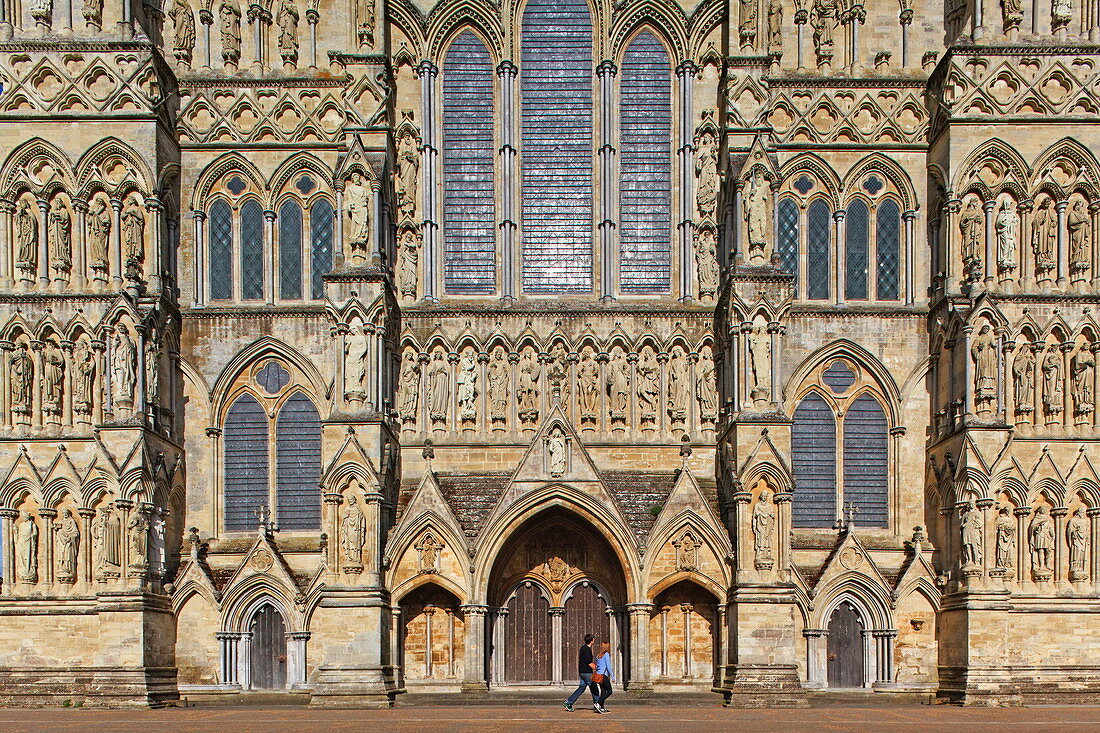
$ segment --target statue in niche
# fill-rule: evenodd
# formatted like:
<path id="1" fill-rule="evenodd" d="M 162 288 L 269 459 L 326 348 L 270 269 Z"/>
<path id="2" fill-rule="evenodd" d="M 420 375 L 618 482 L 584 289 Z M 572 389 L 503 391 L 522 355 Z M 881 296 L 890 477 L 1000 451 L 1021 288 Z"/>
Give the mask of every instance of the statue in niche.
<path id="1" fill-rule="evenodd" d="M 700 220 L 714 222 L 717 203 L 719 179 L 718 172 L 719 144 L 717 133 L 709 119 L 708 114 L 703 112 L 704 122 L 698 127 L 693 143 L 695 148 L 696 202 L 697 210 Z"/>
<path id="2" fill-rule="evenodd" d="M 400 291 L 402 295 L 411 299 L 415 299 L 417 295 L 419 250 L 422 238 L 418 230 L 410 227 L 401 231 L 398 249 L 398 261 L 397 266 Z"/>
<path id="3" fill-rule="evenodd" d="M 410 123 L 402 126 L 397 137 L 395 190 L 397 198 L 398 215 L 403 220 L 411 220 L 415 219 L 418 175 L 420 164 L 420 136 Z M 405 119 L 410 121 L 412 112 L 405 111 Z"/>
<path id="4" fill-rule="evenodd" d="M 997 247 L 998 265 L 1002 271 L 1013 271 L 1017 266 L 1017 254 L 1019 223 L 1019 218 L 1014 201 L 1007 197 L 998 209 L 994 224 Z"/>
<path id="5" fill-rule="evenodd" d="M 542 367 L 533 357 L 531 351 L 526 351 L 521 359 L 516 393 L 519 419 L 527 424 L 537 421 L 539 412 L 539 382 L 541 375 Z"/>
<path id="6" fill-rule="evenodd" d="M 997 366 L 998 362 L 996 342 L 990 324 L 983 324 L 973 342 L 971 346 L 971 357 L 975 366 L 974 374 L 975 406 L 977 414 L 987 417 L 991 414 L 996 396 L 997 380 Z"/>
<path id="7" fill-rule="evenodd" d="M 757 10 L 757 0 L 739 0 L 739 31 L 740 43 L 742 48 L 749 48 L 753 46 L 756 36 Z"/>
<path id="8" fill-rule="evenodd" d="M 837 23 L 838 15 L 838 0 L 813 0 L 810 13 L 810 24 L 813 29 L 812 38 L 819 65 L 831 62 L 834 54 L 834 29 Z"/>
<path id="9" fill-rule="evenodd" d="M 609 415 L 612 421 L 625 423 L 628 416 L 629 408 L 630 378 L 629 363 L 622 352 L 616 351 L 612 357 L 606 378 L 609 404 Z"/>
<path id="10" fill-rule="evenodd" d="M 448 419 L 450 396 L 450 377 L 447 363 L 443 359 L 443 352 L 436 352 L 427 373 L 430 396 L 429 409 L 431 421 L 444 424 Z"/>
<path id="11" fill-rule="evenodd" d="M 712 296 L 717 292 L 719 277 L 719 267 L 717 256 L 716 232 L 711 227 L 705 227 L 697 232 L 694 237 L 695 249 L 695 255 L 699 292 L 701 298 Z"/>
<path id="12" fill-rule="evenodd" d="M 82 14 L 87 25 L 94 31 L 99 31 L 101 27 L 102 22 L 103 0 L 84 0 L 82 8 Z"/>
<path id="13" fill-rule="evenodd" d="M 154 415 L 160 402 L 160 365 L 162 352 L 159 347 L 157 334 L 155 330 L 150 335 L 146 344 L 145 365 L 145 388 L 147 396 L 147 407 Z"/>
<path id="14" fill-rule="evenodd" d="M 12 411 L 17 415 L 30 416 L 32 406 L 34 369 L 28 346 L 25 342 L 18 342 L 12 355 L 9 359 L 9 371 Z"/>
<path id="15" fill-rule="evenodd" d="M 417 418 L 420 386 L 421 370 L 415 354 L 409 349 L 404 355 L 398 381 L 399 398 L 398 403 L 398 411 L 400 420 L 407 424 L 414 424 Z"/>
<path id="16" fill-rule="evenodd" d="M 235 0 L 221 0 L 219 7 L 221 50 L 223 61 L 226 65 L 234 67 L 239 63 L 241 52 L 241 10 Z"/>
<path id="17" fill-rule="evenodd" d="M 177 61 L 184 65 L 190 65 L 196 41 L 196 30 L 193 11 L 187 0 L 175 0 L 168 14 L 172 20 L 174 29 L 173 44 L 173 54 Z"/>
<path id="18" fill-rule="evenodd" d="M 52 242 L 52 249 L 51 268 L 59 274 L 68 273 L 72 268 L 72 217 L 67 207 L 58 201 L 50 213 L 50 238 Z"/>
<path id="19" fill-rule="evenodd" d="M 57 344 L 50 340 L 46 340 L 43 349 L 43 384 L 42 403 L 43 411 L 46 415 L 57 416 L 61 414 L 65 372 L 65 361 L 64 356 Z"/>
<path id="20" fill-rule="evenodd" d="M 689 374 L 689 366 L 687 360 L 679 349 L 675 349 L 669 362 L 668 377 L 667 411 L 670 418 L 674 423 L 685 423 L 688 411 L 691 400 L 691 382 Z"/>
<path id="21" fill-rule="evenodd" d="M 131 408 L 134 402 L 135 382 L 135 368 L 136 346 L 124 324 L 119 323 L 115 327 L 115 337 L 112 344 L 111 363 L 111 379 L 113 390 L 113 396 L 116 407 Z"/>
<path id="22" fill-rule="evenodd" d="M 653 424 L 656 420 L 660 390 L 660 381 L 659 367 L 652 355 L 647 349 L 643 354 L 637 366 L 637 384 L 636 389 L 639 407 L 639 414 L 642 424 Z"/>
<path id="23" fill-rule="evenodd" d="M 768 239 L 770 224 L 769 204 L 770 194 L 770 186 L 763 176 L 761 170 L 757 167 L 746 186 L 744 218 L 747 224 L 747 232 L 749 260 L 751 264 L 760 265 L 766 264 Z"/>
<path id="24" fill-rule="evenodd" d="M 978 567 L 982 564 L 983 550 L 983 537 L 984 521 L 982 513 L 973 502 L 969 502 L 961 517 L 961 565 L 963 569 Z"/>
<path id="25" fill-rule="evenodd" d="M 1008 507 L 1002 506 L 999 510 L 995 525 L 995 568 L 1005 570 L 1012 567 L 1015 550 L 1016 532 L 1016 524 L 1011 515 Z"/>
<path id="26" fill-rule="evenodd" d="M 779 51 L 782 47 L 783 5 L 781 0 L 770 0 L 768 7 L 767 22 L 768 20 L 768 33 L 769 45 L 773 51 Z"/>
<path id="27" fill-rule="evenodd" d="M 95 362 L 91 348 L 85 340 L 79 340 L 76 345 L 74 353 L 74 377 L 73 408 L 76 413 L 86 415 L 91 413 L 93 401 Z"/>
<path id="28" fill-rule="evenodd" d="M 570 397 L 569 371 L 566 352 L 561 342 L 556 342 L 550 350 L 546 371 L 551 395 L 560 396 L 562 404 L 568 404 Z"/>
<path id="29" fill-rule="evenodd" d="M 1001 0 L 1002 19 L 1003 23 L 1003 29 L 1006 34 L 1020 27 L 1024 15 L 1022 7 L 1021 0 Z"/>
<path id="30" fill-rule="evenodd" d="M 756 569 L 761 570 L 771 569 L 773 565 L 773 557 L 772 552 L 775 521 L 775 509 L 770 491 L 766 487 L 760 493 L 752 513 L 751 525 L 754 536 L 754 564 Z"/>
<path id="31" fill-rule="evenodd" d="M 284 63 L 293 66 L 298 61 L 299 49 L 298 29 L 300 14 L 295 4 L 289 0 L 283 0 L 277 14 L 276 21 L 279 27 L 279 35 L 278 40 L 280 56 Z"/>
<path id="32" fill-rule="evenodd" d="M 414 546 L 419 555 L 419 569 L 421 573 L 436 573 L 439 569 L 438 565 L 441 552 L 445 545 L 435 538 L 433 533 L 429 532 Z"/>
<path id="33" fill-rule="evenodd" d="M 547 452 L 547 467 L 552 477 L 560 477 L 566 473 L 567 467 L 567 444 L 560 427 L 555 426 L 548 437 L 546 442 Z"/>
<path id="34" fill-rule="evenodd" d="M 1034 379 L 1035 359 L 1031 349 L 1026 344 L 1018 352 L 1013 362 L 1012 373 L 1016 412 L 1020 414 L 1028 414 L 1034 410 Z"/>
<path id="35" fill-rule="evenodd" d="M 696 395 L 699 406 L 699 414 L 701 419 L 705 421 L 715 421 L 717 416 L 717 400 L 716 373 L 714 361 L 709 356 L 703 355 L 700 361 L 696 376 Z"/>
<path id="36" fill-rule="evenodd" d="M 699 567 L 698 551 L 701 543 L 690 530 L 685 530 L 682 536 L 677 540 L 673 540 L 672 544 L 676 552 L 676 567 L 681 571 L 689 572 L 698 571 Z"/>
<path id="37" fill-rule="evenodd" d="M 15 233 L 17 246 L 16 253 L 16 266 L 25 273 L 25 278 L 29 279 L 33 278 L 38 262 L 38 248 L 39 226 L 37 218 L 31 208 L 31 203 L 27 198 L 23 198 L 18 205 L 15 216 Z"/>
<path id="38" fill-rule="evenodd" d="M 65 509 L 62 513 L 60 521 L 54 528 L 57 539 L 58 579 L 62 582 L 72 582 L 76 577 L 80 537 L 80 531 L 79 526 L 70 509 Z"/>
<path id="39" fill-rule="evenodd" d="M 121 531 L 119 518 L 114 515 L 110 506 L 106 505 L 97 512 L 92 525 L 93 560 L 97 577 L 112 567 L 118 567 L 120 563 L 118 551 Z"/>
<path id="40" fill-rule="evenodd" d="M 1079 273 L 1087 271 L 1091 261 L 1091 223 L 1084 199 L 1078 198 L 1068 210 L 1066 216 L 1067 233 L 1069 242 L 1069 265 L 1072 272 Z"/>
<path id="41" fill-rule="evenodd" d="M 358 11 L 357 38 L 360 48 L 364 50 L 373 50 L 374 42 L 375 12 L 374 7 L 374 0 L 358 0 L 357 7 Z"/>
<path id="42" fill-rule="evenodd" d="M 1033 570 L 1037 579 L 1044 579 L 1049 578 L 1052 571 L 1052 561 L 1054 549 L 1055 529 L 1053 521 L 1046 511 L 1045 507 L 1039 505 L 1029 528 L 1029 543 Z"/>
<path id="43" fill-rule="evenodd" d="M 748 347 L 749 365 L 753 385 L 750 394 L 754 401 L 764 401 L 770 396 L 771 344 L 771 337 L 766 328 L 761 323 L 757 323 L 752 326 L 746 341 Z"/>
<path id="44" fill-rule="evenodd" d="M 1086 556 L 1089 527 L 1082 507 L 1078 507 L 1067 522 L 1066 529 L 1066 538 L 1069 556 L 1069 577 L 1070 581 L 1086 580 Z"/>
<path id="45" fill-rule="evenodd" d="M 357 572 L 362 570 L 363 564 L 363 550 L 365 542 L 366 524 L 365 517 L 357 501 L 355 492 L 348 492 L 348 502 L 341 520 L 341 533 L 342 567 L 345 572 Z"/>
<path id="46" fill-rule="evenodd" d="M 1057 238 L 1057 216 L 1051 198 L 1045 198 L 1036 208 L 1032 224 L 1032 250 L 1036 260 L 1036 273 L 1041 276 L 1053 270 L 1055 266 L 1055 250 Z"/>
<path id="47" fill-rule="evenodd" d="M 130 552 L 129 564 L 131 568 L 143 569 L 148 567 L 148 535 L 150 524 L 145 512 L 139 507 L 135 507 L 130 520 L 127 526 Z"/>
<path id="48" fill-rule="evenodd" d="M 473 350 L 467 350 L 460 359 L 456 379 L 457 397 L 460 419 L 469 422 L 477 421 L 477 406 L 476 399 L 478 395 L 478 368 Z"/>
<path id="49" fill-rule="evenodd" d="M 1063 412 L 1062 358 L 1056 347 L 1052 345 L 1045 356 L 1041 367 L 1043 375 L 1042 387 L 1044 412 L 1049 416 L 1056 416 Z"/>
<path id="50" fill-rule="evenodd" d="M 20 511 L 19 518 L 15 528 L 15 540 L 17 576 L 20 582 L 27 583 L 36 583 L 38 579 L 38 559 L 39 531 L 36 521 L 25 511 Z"/>
<path id="51" fill-rule="evenodd" d="M 593 359 L 590 352 L 584 351 L 581 356 L 581 361 L 578 367 L 577 373 L 578 393 L 580 418 L 582 422 L 593 423 L 597 422 L 599 410 L 599 366 Z"/>
<path id="52" fill-rule="evenodd" d="M 128 267 L 139 264 L 144 261 L 145 251 L 145 216 L 136 198 L 132 197 L 128 200 L 121 213 L 121 228 L 123 252 Z"/>
<path id="53" fill-rule="evenodd" d="M 505 360 L 503 350 L 498 348 L 495 352 L 493 358 L 488 367 L 487 376 L 490 411 L 490 421 L 495 424 L 502 424 L 507 422 L 510 391 L 510 374 L 509 363 Z"/>
<path id="54" fill-rule="evenodd" d="M 1056 31 L 1063 30 L 1067 27 L 1072 20 L 1073 16 L 1073 3 L 1069 0 L 1052 0 L 1051 9 L 1051 21 L 1052 29 Z"/>
<path id="55" fill-rule="evenodd" d="M 984 215 L 976 198 L 970 198 L 962 212 L 959 224 L 962 244 L 963 262 L 976 269 L 983 260 L 983 245 L 982 241 L 984 226 Z"/>
<path id="56" fill-rule="evenodd" d="M 1074 413 L 1079 419 L 1091 415 L 1094 409 L 1093 378 L 1093 372 L 1095 365 L 1095 356 L 1081 348 L 1073 359 L 1072 368 L 1071 394 L 1074 406 Z"/>
<path id="57" fill-rule="evenodd" d="M 111 215 L 106 200 L 100 197 L 93 200 L 90 210 L 87 216 L 87 228 L 89 265 L 93 271 L 107 272 L 108 266 L 108 242 L 112 226 Z"/>
<path id="58" fill-rule="evenodd" d="M 52 22 L 53 0 L 30 0 L 28 9 L 31 17 L 40 29 L 49 31 Z"/>
<path id="59" fill-rule="evenodd" d="M 367 332 L 366 325 L 360 322 L 350 328 L 346 338 L 345 347 L 345 380 L 347 393 L 363 399 L 366 393 L 369 364 L 369 336 Z"/>
<path id="60" fill-rule="evenodd" d="M 348 241 L 352 252 L 360 251 L 364 252 L 368 250 L 370 245 L 371 223 L 371 211 L 370 191 L 364 180 L 362 172 L 356 171 L 352 175 L 345 189 L 345 205 L 351 224 L 348 236 Z"/>

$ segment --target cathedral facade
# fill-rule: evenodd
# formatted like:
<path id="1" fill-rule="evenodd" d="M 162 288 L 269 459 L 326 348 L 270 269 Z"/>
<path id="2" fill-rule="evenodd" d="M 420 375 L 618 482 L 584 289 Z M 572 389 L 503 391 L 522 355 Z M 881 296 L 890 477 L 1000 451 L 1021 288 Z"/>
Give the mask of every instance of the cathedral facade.
<path id="1" fill-rule="evenodd" d="M 656 0 L 80 0 L 5 0 L 0 9 L 0 700 L 5 704 L 159 705 L 178 698 L 236 700 L 255 690 L 280 690 L 316 705 L 387 704 L 402 692 L 571 684 L 577 641 L 587 632 L 610 642 L 627 690 L 712 690 L 733 705 L 804 705 L 812 690 L 913 693 L 971 705 L 1092 700 L 1100 685 L 1100 483 L 1096 468 L 1100 282 L 1100 6 L 1097 0 Z"/>

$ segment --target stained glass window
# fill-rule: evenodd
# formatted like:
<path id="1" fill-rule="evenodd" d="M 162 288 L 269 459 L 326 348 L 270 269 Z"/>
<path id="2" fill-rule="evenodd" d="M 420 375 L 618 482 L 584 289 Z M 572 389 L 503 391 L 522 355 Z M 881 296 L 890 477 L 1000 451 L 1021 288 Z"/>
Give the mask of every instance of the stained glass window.
<path id="1" fill-rule="evenodd" d="M 256 529 L 258 521 L 258 509 L 269 504 L 268 418 L 262 406 L 251 395 L 243 395 L 237 399 L 229 409 L 224 426 L 224 522 L 226 531 L 242 531 Z"/>
<path id="2" fill-rule="evenodd" d="M 877 282 L 877 299 L 882 300 L 899 300 L 900 247 L 900 214 L 898 205 L 888 198 L 879 205 L 876 216 Z"/>
<path id="3" fill-rule="evenodd" d="M 822 397 L 811 393 L 802 400 L 795 411 L 791 431 L 792 469 L 794 481 L 794 496 L 792 506 L 792 524 L 797 527 L 830 527 L 836 519 L 836 426 L 832 410 Z"/>
<path id="4" fill-rule="evenodd" d="M 330 272 L 333 266 L 333 244 L 334 210 L 330 202 L 325 199 L 319 199 L 312 207 L 310 215 L 311 264 L 311 298 L 320 300 L 324 294 L 323 275 Z"/>
<path id="5" fill-rule="evenodd" d="M 868 284 L 869 214 L 867 206 L 863 201 L 856 199 L 849 204 L 845 221 L 845 298 L 852 300 L 866 300 L 868 296 Z"/>
<path id="6" fill-rule="evenodd" d="M 302 209 L 295 200 L 286 200 L 279 209 L 279 268 L 280 298 L 299 300 L 302 296 L 302 238 L 303 232 Z"/>
<path id="7" fill-rule="evenodd" d="M 218 199 L 210 206 L 209 217 L 209 260 L 208 264 L 210 289 L 210 298 L 216 300 L 227 300 L 233 298 L 233 230 L 232 211 L 228 203 L 222 199 Z"/>
<path id="8" fill-rule="evenodd" d="M 842 361 L 838 360 L 831 363 L 822 373 L 822 380 L 830 389 L 835 394 L 841 395 L 848 390 L 856 381 L 856 374 Z"/>
<path id="9" fill-rule="evenodd" d="M 268 361 L 256 374 L 256 381 L 267 394 L 272 395 L 276 394 L 289 383 L 290 375 L 280 364 L 274 361 Z"/>
<path id="10" fill-rule="evenodd" d="M 263 210 L 257 201 L 249 200 L 241 208 L 240 221 L 241 283 L 241 297 L 246 300 L 258 300 L 264 298 L 264 252 L 263 229 Z"/>
<path id="11" fill-rule="evenodd" d="M 798 192 L 804 196 L 814 187 L 814 181 L 809 177 L 805 175 L 802 175 L 794 182 L 793 186 Z"/>
<path id="12" fill-rule="evenodd" d="M 888 427 L 885 412 L 874 397 L 864 394 L 855 400 L 846 411 L 843 422 L 844 505 L 852 504 L 857 510 L 855 521 L 859 526 L 886 527 L 888 518 Z"/>
<path id="13" fill-rule="evenodd" d="M 320 481 L 321 475 L 321 425 L 317 411 L 307 396 L 297 391 L 283 404 L 276 422 L 276 460 L 277 520 L 281 529 L 293 530 L 316 529 L 320 528 L 321 510 Z"/>
<path id="14" fill-rule="evenodd" d="M 444 287 L 446 292 L 458 294 L 491 294 L 496 288 L 494 161 L 494 84 L 491 58 L 485 46 L 474 33 L 467 31 L 458 36 L 448 51 L 444 60 L 442 82 L 443 114 L 443 182 Z"/>
<path id="15" fill-rule="evenodd" d="M 825 199 L 817 198 L 809 205 L 807 219 L 807 298 L 820 300 L 830 298 L 830 211 Z"/>
<path id="16" fill-rule="evenodd" d="M 641 294 L 669 292 L 671 273 L 671 138 L 672 133 L 671 68 L 666 49 L 650 31 L 638 35 L 625 52 L 622 67 L 620 111 L 620 202 L 621 216 L 620 239 L 620 286 L 623 291 Z"/>
<path id="17" fill-rule="evenodd" d="M 780 264 L 784 271 L 798 276 L 799 252 L 799 208 L 795 200 L 788 197 L 780 200 L 778 207 L 778 251 L 780 259 Z"/>

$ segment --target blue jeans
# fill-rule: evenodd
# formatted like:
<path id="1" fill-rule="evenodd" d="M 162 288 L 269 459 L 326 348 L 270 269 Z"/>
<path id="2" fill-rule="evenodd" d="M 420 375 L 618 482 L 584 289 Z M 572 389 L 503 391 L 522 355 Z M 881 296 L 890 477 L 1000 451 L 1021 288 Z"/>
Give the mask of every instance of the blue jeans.
<path id="1" fill-rule="evenodd" d="M 579 673 L 580 684 L 567 700 L 567 704 L 574 705 L 585 689 L 591 688 L 591 681 L 592 673 Z M 596 704 L 599 698 L 596 692 L 592 691 L 593 703 Z"/>

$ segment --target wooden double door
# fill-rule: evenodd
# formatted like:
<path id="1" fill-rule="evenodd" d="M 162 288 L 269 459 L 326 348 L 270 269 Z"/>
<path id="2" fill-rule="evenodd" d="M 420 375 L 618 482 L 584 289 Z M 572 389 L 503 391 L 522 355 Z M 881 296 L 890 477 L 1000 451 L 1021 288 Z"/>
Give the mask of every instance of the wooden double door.
<path id="1" fill-rule="evenodd" d="M 827 649 L 828 655 L 827 662 L 828 684 L 830 688 L 859 688 L 865 685 L 865 675 L 863 629 L 859 613 L 851 604 L 844 602 L 830 616 L 828 628 Z"/>
<path id="2" fill-rule="evenodd" d="M 498 618 L 497 623 L 501 624 L 500 647 L 493 650 L 498 664 L 503 662 L 503 682 L 510 684 L 551 684 L 574 681 L 577 676 L 578 653 L 585 634 L 592 633 L 596 638 L 596 650 L 600 642 L 612 642 L 613 656 L 617 657 L 617 638 L 611 639 L 612 619 L 608 613 L 607 601 L 592 584 L 582 582 L 573 587 L 562 608 L 551 608 L 546 591 L 534 583 L 521 584 L 510 597 L 506 605 L 507 613 Z"/>
<path id="3" fill-rule="evenodd" d="M 270 690 L 285 689 L 287 685 L 287 650 L 286 629 L 280 613 L 273 606 L 265 605 L 254 614 L 250 629 L 252 634 L 250 643 L 251 685 L 252 689 L 266 689 Z"/>

